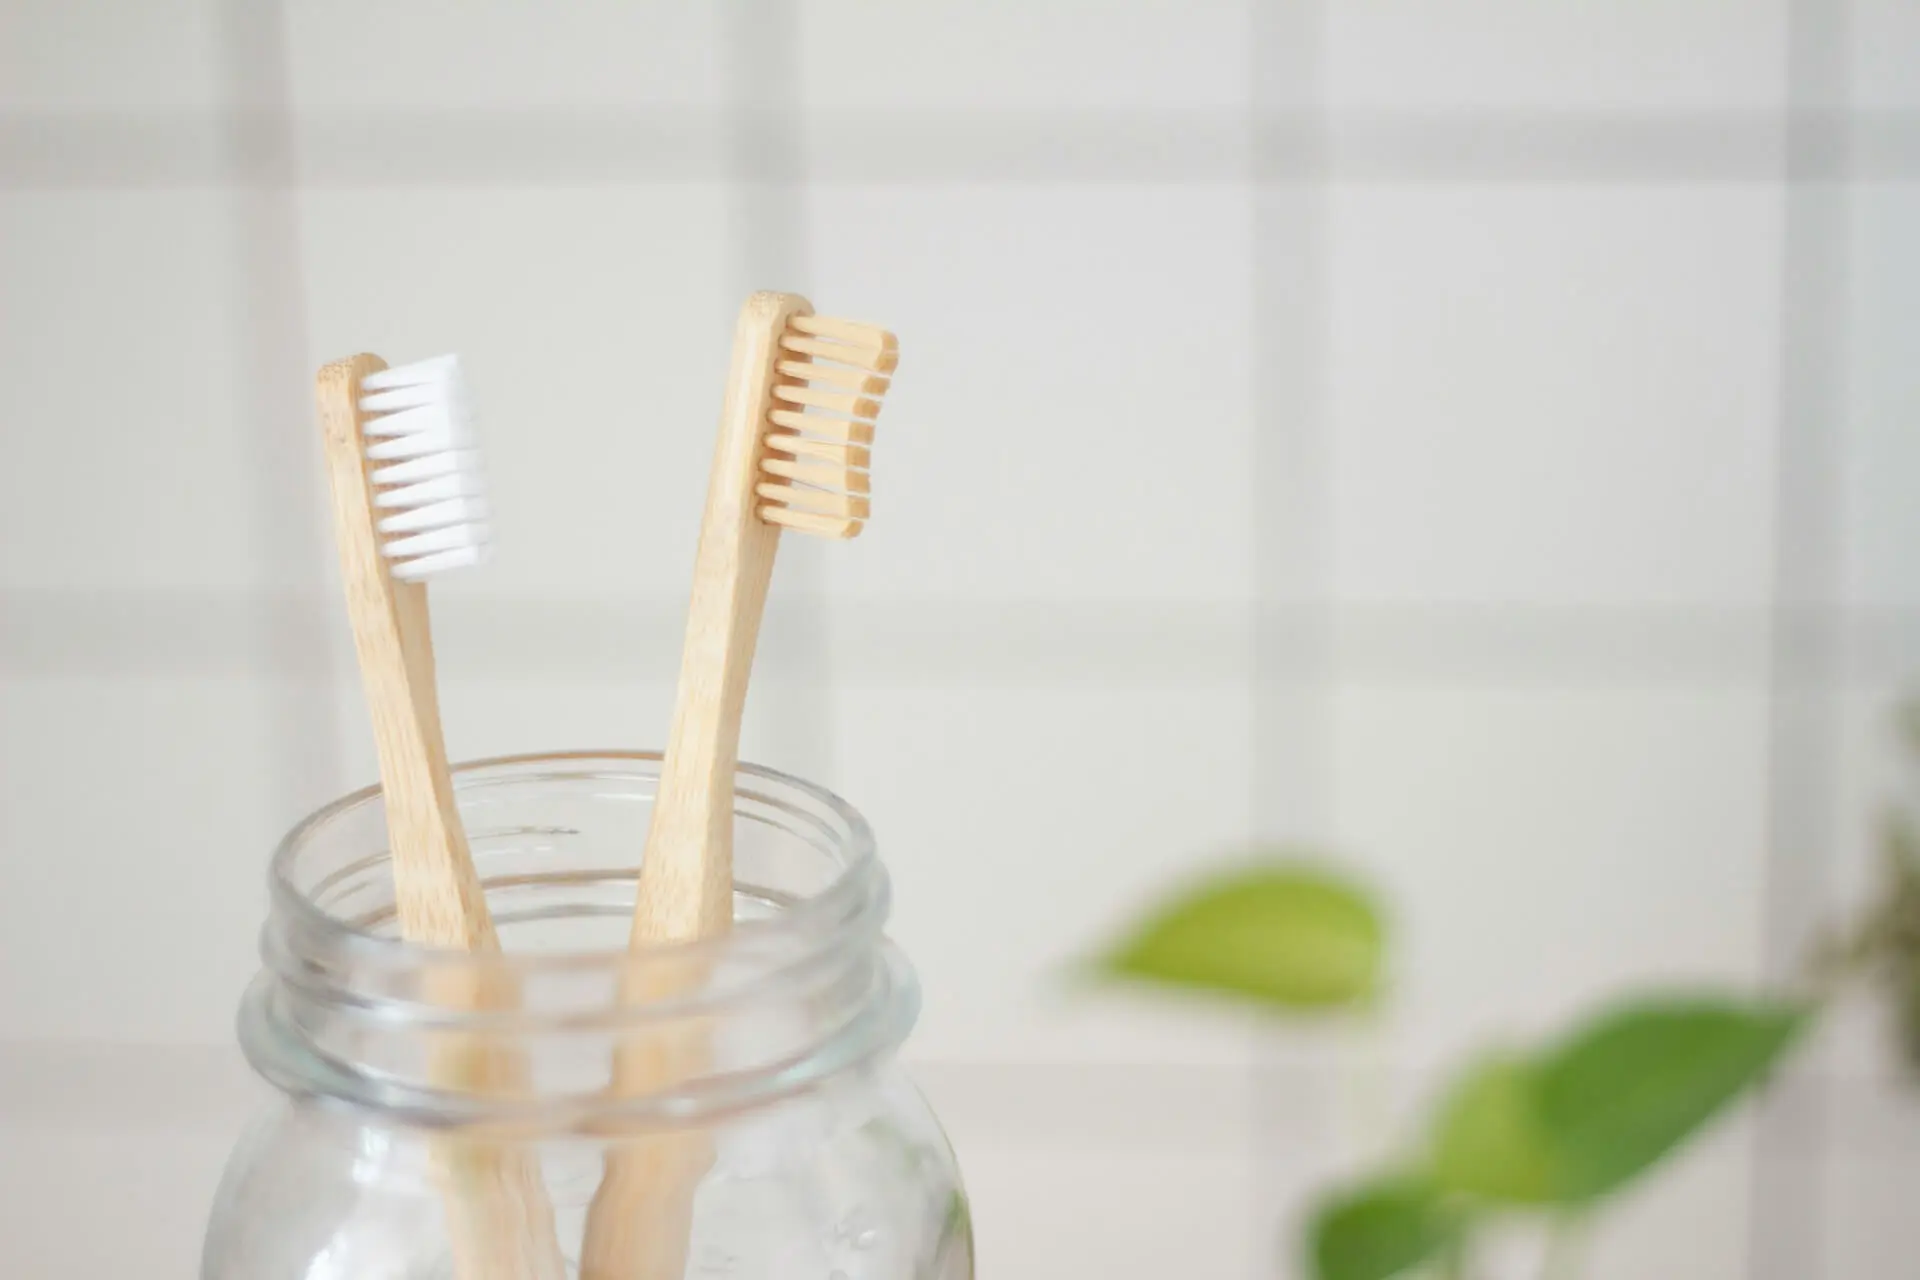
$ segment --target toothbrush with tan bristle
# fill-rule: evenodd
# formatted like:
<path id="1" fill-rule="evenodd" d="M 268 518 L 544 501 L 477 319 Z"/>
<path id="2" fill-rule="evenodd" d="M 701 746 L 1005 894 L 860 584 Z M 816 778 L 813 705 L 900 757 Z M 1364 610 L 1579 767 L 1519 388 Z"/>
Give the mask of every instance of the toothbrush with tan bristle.
<path id="1" fill-rule="evenodd" d="M 639 877 L 631 944 L 636 951 L 723 934 L 732 924 L 734 783 L 742 716 L 761 619 L 782 530 L 846 539 L 859 534 L 869 514 L 868 464 L 874 421 L 898 358 L 895 338 L 875 326 L 814 316 L 809 302 L 797 295 L 763 292 L 749 297 L 740 314 L 698 548 L 676 702 Z M 711 1162 L 711 1141 L 692 1130 L 636 1139 L 612 1151 L 587 1219 L 580 1280 L 680 1280 L 685 1271 L 694 1190 Z M 702 1068 L 707 1050 L 697 1034 L 673 1042 L 622 1046 L 615 1056 L 613 1091 L 634 1094 L 681 1084 Z M 628 1000 L 659 999 L 699 980 L 688 971 L 628 984 Z"/>
<path id="2" fill-rule="evenodd" d="M 315 383 L 348 609 L 376 739 L 400 931 L 410 943 L 471 952 L 498 953 L 499 943 L 457 811 L 440 723 L 425 580 L 484 560 L 492 543 L 479 459 L 458 362 L 452 355 L 392 370 L 376 356 L 359 355 L 322 367 Z M 534 1158 L 478 1138 L 438 1137 L 434 1143 L 458 1280 L 564 1280 L 566 1271 L 544 1185 Z M 509 1093 L 526 1088 L 526 1064 L 508 1051 L 465 1039 L 436 1045 L 429 1071 L 436 1086 Z M 505 1008 L 518 1001 L 505 972 L 442 972 L 433 979 L 432 999 L 459 1008 Z"/>

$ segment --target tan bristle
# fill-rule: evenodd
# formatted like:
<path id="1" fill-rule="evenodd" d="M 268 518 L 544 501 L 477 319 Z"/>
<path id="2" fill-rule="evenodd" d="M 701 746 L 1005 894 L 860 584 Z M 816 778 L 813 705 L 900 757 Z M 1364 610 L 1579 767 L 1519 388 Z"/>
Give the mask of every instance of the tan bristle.
<path id="1" fill-rule="evenodd" d="M 756 493 L 761 497 L 797 510 L 865 520 L 870 514 L 870 504 L 867 497 L 773 483 L 763 483 L 756 486 Z"/>
<path id="2" fill-rule="evenodd" d="M 814 315 L 794 315 L 788 319 L 789 327 L 808 335 L 830 339 L 856 346 L 888 351 L 896 351 L 896 340 L 891 333 L 876 326 L 837 318 Z"/>
<path id="3" fill-rule="evenodd" d="M 808 414 L 796 410 L 776 409 L 770 412 L 769 421 L 774 425 L 846 445 L 866 446 L 872 444 L 874 427 L 871 422 L 843 420 L 822 415 Z"/>
<path id="4" fill-rule="evenodd" d="M 801 437 L 786 431 L 776 431 L 767 436 L 767 448 L 780 452 L 819 459 L 844 468 L 868 468 L 872 459 L 869 449 L 856 445 L 837 444 Z"/>
<path id="5" fill-rule="evenodd" d="M 872 418 L 878 415 L 880 407 L 876 400 L 842 392 L 822 390 L 808 386 L 777 384 L 771 390 L 775 397 L 788 403 L 810 406 L 856 418 Z"/>
<path id="6" fill-rule="evenodd" d="M 824 488 L 842 490 L 855 494 L 866 494 L 870 492 L 870 476 L 864 471 L 850 471 L 845 468 L 815 463 L 805 463 L 770 457 L 762 460 L 761 470 L 768 474 Z"/>
<path id="7" fill-rule="evenodd" d="M 864 526 L 863 520 L 847 517 L 829 517 L 778 506 L 761 506 L 756 512 L 762 519 L 802 532 L 833 538 L 850 538 L 856 536 Z"/>
<path id="8" fill-rule="evenodd" d="M 778 345 L 792 357 L 775 360 L 778 380 L 770 390 L 777 406 L 768 412 L 768 422 L 776 429 L 767 434 L 760 469 L 771 480 L 757 484 L 756 493 L 769 502 L 757 510 L 763 519 L 802 532 L 841 538 L 856 536 L 869 514 L 871 419 L 877 417 L 898 359 L 894 335 L 874 326 L 827 317 L 790 315 Z"/>
<path id="9" fill-rule="evenodd" d="M 788 351 L 866 368 L 876 372 L 890 374 L 897 365 L 897 352 L 891 348 L 857 347 L 842 343 L 822 341 L 787 334 L 780 339 L 780 346 Z"/>
<path id="10" fill-rule="evenodd" d="M 861 395 L 875 396 L 884 395 L 890 384 L 890 379 L 883 375 L 863 372 L 858 369 L 810 361 L 782 360 L 776 363 L 779 374 L 807 381 L 828 382 Z"/>

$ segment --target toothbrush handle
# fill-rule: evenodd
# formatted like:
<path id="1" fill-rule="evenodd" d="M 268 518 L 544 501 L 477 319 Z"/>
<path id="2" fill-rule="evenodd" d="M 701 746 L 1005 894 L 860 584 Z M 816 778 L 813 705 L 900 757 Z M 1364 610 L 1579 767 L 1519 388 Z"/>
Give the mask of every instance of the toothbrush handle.
<path id="1" fill-rule="evenodd" d="M 633 946 L 679 942 L 725 932 L 732 920 L 732 834 L 734 775 L 748 684 L 780 536 L 779 527 L 758 517 L 756 493 L 775 384 L 785 380 L 774 368 L 788 316 L 811 311 L 804 298 L 761 292 L 747 300 L 739 319 L 697 553 L 679 681 L 656 803 L 645 847 L 632 932 Z"/>
<path id="2" fill-rule="evenodd" d="M 396 581 L 387 570 L 378 545 L 358 395 L 363 378 L 387 366 L 376 356 L 361 355 L 323 367 L 316 381 L 316 399 L 323 432 L 349 614 L 376 740 L 401 933 L 411 942 L 469 952 L 498 953 L 498 939 L 455 805 L 440 721 L 426 589 L 420 583 Z M 538 1164 L 530 1153 L 483 1140 L 443 1136 L 433 1143 L 447 1228 L 459 1280 L 565 1280 L 565 1264 Z M 467 1035 L 434 1045 L 429 1074 L 437 1086 L 510 1096 L 527 1088 L 527 1067 L 521 1055 Z M 455 965 L 432 977 L 432 998 L 453 1009 L 509 1008 L 518 1003 L 518 986 L 505 968 Z"/>
<path id="3" fill-rule="evenodd" d="M 732 926 L 734 777 L 748 683 L 781 531 L 757 514 L 760 471 L 778 374 L 779 342 L 791 316 L 811 313 L 810 303 L 794 294 L 756 293 L 746 301 L 739 317 L 697 554 L 676 702 L 638 883 L 630 945 L 636 950 L 723 934 Z M 691 1129 L 636 1138 L 611 1148 L 587 1219 L 580 1280 L 681 1280 L 690 1248 L 694 1191 L 712 1163 L 712 1140 L 703 1130 Z M 704 1027 L 678 1028 L 648 1045 L 622 1044 L 615 1051 L 612 1091 L 631 1095 L 667 1089 L 701 1074 L 711 1056 Z M 705 977 L 697 965 L 656 959 L 644 965 L 641 977 L 622 984 L 621 999 L 629 1004 L 657 1000 L 697 985 Z"/>

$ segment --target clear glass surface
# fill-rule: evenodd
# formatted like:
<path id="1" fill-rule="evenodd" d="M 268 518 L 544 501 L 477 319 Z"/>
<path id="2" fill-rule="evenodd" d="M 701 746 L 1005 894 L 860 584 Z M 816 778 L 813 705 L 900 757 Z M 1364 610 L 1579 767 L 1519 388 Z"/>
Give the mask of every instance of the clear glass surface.
<path id="1" fill-rule="evenodd" d="M 864 820 L 836 797 L 795 779 L 743 766 L 735 804 L 736 927 L 725 939 L 637 956 L 624 948 L 638 858 L 658 775 L 657 756 L 560 755 L 485 762 L 457 771 L 457 798 L 504 948 L 499 958 L 431 951 L 397 939 L 382 805 L 377 790 L 345 798 L 294 829 L 275 856 L 262 972 L 242 1002 L 240 1037 L 253 1066 L 280 1091 L 231 1155 L 207 1232 L 202 1280 L 507 1280 L 456 1250 L 457 1221 L 474 1205 L 448 1175 L 451 1151 L 479 1151 L 538 1170 L 570 1277 L 577 1273 L 586 1216 L 609 1153 L 696 1138 L 705 1157 L 691 1208 L 685 1276 L 733 1280 L 965 1280 L 972 1275 L 971 1228 L 959 1175 L 936 1119 L 893 1061 L 919 1007 L 911 969 L 884 936 L 888 884 Z M 609 1087 L 615 1047 L 694 1065 L 635 1086 Z M 484 1081 L 450 1075 L 445 1064 L 478 1047 L 514 1070 Z M 477 1006 L 473 991 L 512 992 Z M 638 1002 L 635 991 L 671 994 Z"/>

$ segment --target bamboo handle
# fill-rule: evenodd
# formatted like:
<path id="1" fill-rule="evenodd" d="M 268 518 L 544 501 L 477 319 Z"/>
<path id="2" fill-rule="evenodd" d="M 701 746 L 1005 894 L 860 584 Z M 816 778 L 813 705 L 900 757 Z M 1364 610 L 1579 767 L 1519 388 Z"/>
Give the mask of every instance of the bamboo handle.
<path id="1" fill-rule="evenodd" d="M 758 516 L 756 492 L 776 390 L 796 383 L 777 368 L 780 338 L 791 316 L 811 314 L 810 303 L 795 295 L 762 292 L 746 300 L 738 321 L 697 554 L 676 702 L 638 884 L 630 946 L 637 950 L 723 934 L 732 925 L 734 778 L 746 692 L 781 531 Z M 646 1136 L 613 1149 L 588 1214 L 580 1280 L 680 1280 L 686 1267 L 694 1190 L 712 1162 L 711 1139 L 704 1133 L 688 1131 Z M 666 1089 L 701 1072 L 709 1056 L 705 1028 L 692 1027 L 647 1048 L 623 1045 L 615 1051 L 614 1092 L 632 1094 Z M 622 998 L 632 1004 L 668 996 L 702 980 L 693 966 L 678 967 L 623 986 Z"/>
<path id="2" fill-rule="evenodd" d="M 410 942 L 471 952 L 499 952 L 498 940 L 456 809 L 440 723 L 426 591 L 421 583 L 394 580 L 379 550 L 358 398 L 362 379 L 387 366 L 376 356 L 360 355 L 324 366 L 315 382 L 322 429 L 349 615 L 376 739 L 401 932 Z M 565 1280 L 566 1270 L 538 1163 L 529 1153 L 475 1138 L 444 1137 L 434 1140 L 446 1217 L 459 1280 Z M 519 1054 L 465 1037 L 435 1046 L 429 1077 L 441 1087 L 513 1094 L 527 1087 L 526 1064 Z M 499 1008 L 517 1004 L 518 992 L 504 968 L 481 973 L 441 974 L 433 983 L 432 997 L 452 1007 Z"/>
<path id="3" fill-rule="evenodd" d="M 739 317 L 697 554 L 679 680 L 657 798 L 645 846 L 631 938 L 633 947 L 674 943 L 725 932 L 732 920 L 732 843 L 734 775 L 748 683 L 780 535 L 779 528 L 756 515 L 759 469 L 775 387 L 790 385 L 790 378 L 775 371 L 778 341 L 790 315 L 811 312 L 804 298 L 761 292 L 748 299 Z"/>

